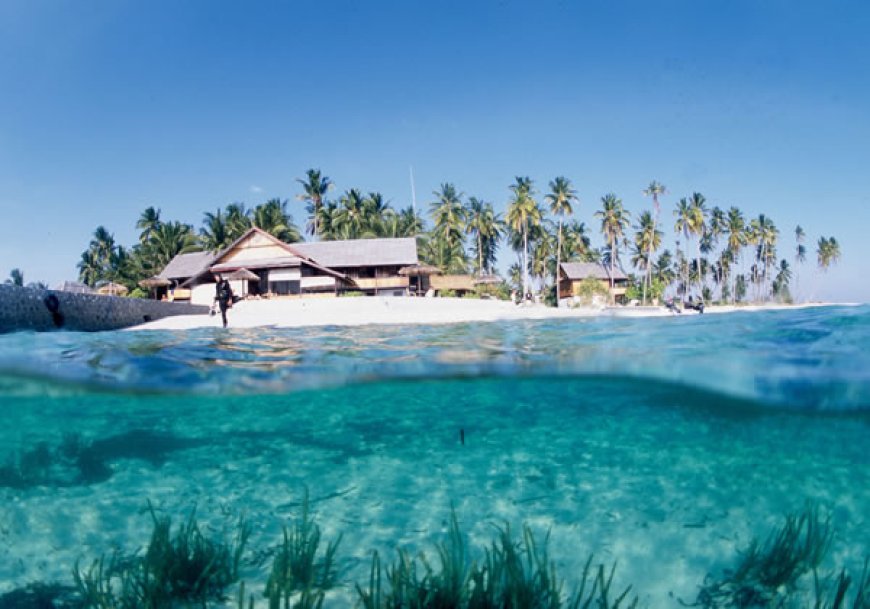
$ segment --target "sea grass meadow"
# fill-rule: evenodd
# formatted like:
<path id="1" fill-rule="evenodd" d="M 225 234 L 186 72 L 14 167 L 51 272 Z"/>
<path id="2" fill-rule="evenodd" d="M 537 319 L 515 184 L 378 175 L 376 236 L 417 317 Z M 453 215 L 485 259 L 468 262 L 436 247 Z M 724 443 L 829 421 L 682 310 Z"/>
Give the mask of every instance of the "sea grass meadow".
<path id="1" fill-rule="evenodd" d="M 299 329 L 199 330 L 182 332 L 14 333 L 0 336 L 0 497 L 0 608 L 12 607 L 511 607 L 867 607 L 870 499 L 870 309 L 862 305 L 642 319 L 597 318 L 506 323 Z"/>

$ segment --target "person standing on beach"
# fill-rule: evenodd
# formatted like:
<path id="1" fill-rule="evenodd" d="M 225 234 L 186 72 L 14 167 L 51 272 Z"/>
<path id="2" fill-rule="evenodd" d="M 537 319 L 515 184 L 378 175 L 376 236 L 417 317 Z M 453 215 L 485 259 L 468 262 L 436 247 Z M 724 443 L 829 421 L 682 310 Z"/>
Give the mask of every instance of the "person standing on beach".
<path id="1" fill-rule="evenodd" d="M 215 300 L 218 304 L 221 312 L 223 327 L 227 328 L 227 317 L 226 313 L 228 308 L 232 307 L 233 297 L 233 293 L 228 280 L 222 279 L 220 275 L 215 275 L 216 287 Z"/>

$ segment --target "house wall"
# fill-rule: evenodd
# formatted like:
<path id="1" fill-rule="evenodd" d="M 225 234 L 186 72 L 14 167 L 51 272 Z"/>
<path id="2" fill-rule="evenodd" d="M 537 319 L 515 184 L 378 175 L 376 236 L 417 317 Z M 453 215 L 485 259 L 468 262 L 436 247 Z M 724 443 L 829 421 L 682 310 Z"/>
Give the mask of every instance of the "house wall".
<path id="1" fill-rule="evenodd" d="M 247 260 L 281 257 L 292 255 L 287 250 L 266 238 L 262 235 L 255 233 L 221 258 L 221 264 L 232 262 L 241 262 Z"/>

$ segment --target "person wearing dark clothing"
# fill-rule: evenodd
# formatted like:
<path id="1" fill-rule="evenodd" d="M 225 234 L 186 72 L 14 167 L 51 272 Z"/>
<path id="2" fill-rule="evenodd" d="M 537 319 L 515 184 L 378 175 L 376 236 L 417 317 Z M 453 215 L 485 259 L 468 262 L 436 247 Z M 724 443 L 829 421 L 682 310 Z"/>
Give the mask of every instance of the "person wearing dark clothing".
<path id="1" fill-rule="evenodd" d="M 215 275 L 216 285 L 215 301 L 217 302 L 221 312 L 223 327 L 227 328 L 227 318 L 226 313 L 228 308 L 232 306 L 234 296 L 228 280 L 222 279 L 220 275 Z"/>

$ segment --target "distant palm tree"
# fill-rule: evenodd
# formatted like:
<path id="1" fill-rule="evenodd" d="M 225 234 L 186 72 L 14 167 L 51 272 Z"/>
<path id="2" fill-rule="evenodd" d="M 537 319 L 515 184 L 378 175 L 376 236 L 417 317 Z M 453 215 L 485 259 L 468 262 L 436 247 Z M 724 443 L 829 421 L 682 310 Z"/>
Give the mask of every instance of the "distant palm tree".
<path id="1" fill-rule="evenodd" d="M 774 295 L 778 297 L 782 301 L 788 301 L 790 297 L 789 285 L 792 277 L 792 273 L 788 263 L 784 258 L 780 262 L 777 274 L 772 284 L 772 290 Z"/>
<path id="2" fill-rule="evenodd" d="M 24 276 L 22 270 L 15 268 L 10 271 L 10 277 L 3 283 L 10 285 L 21 287 L 25 286 L 24 285 Z"/>
<path id="3" fill-rule="evenodd" d="M 561 259 L 566 262 L 573 261 L 581 261 L 590 262 L 598 259 L 598 255 L 591 249 L 591 243 L 585 223 L 576 221 L 573 221 L 563 226 L 563 234 L 560 255 Z"/>
<path id="4" fill-rule="evenodd" d="M 618 242 L 624 237 L 624 232 L 630 222 L 630 215 L 623 207 L 622 201 L 614 193 L 610 193 L 601 198 L 602 209 L 596 212 L 595 216 L 601 220 L 601 230 L 609 245 L 610 251 L 610 277 L 611 299 L 613 299 L 614 277 L 614 264 L 617 257 L 616 247 Z"/>
<path id="5" fill-rule="evenodd" d="M 689 200 L 685 198 L 681 198 L 674 213 L 676 217 L 675 230 L 678 234 L 682 234 L 685 240 L 686 250 L 688 250 L 689 235 L 693 233 L 693 224 L 695 220 L 695 213 Z M 685 273 L 683 281 L 683 295 L 685 296 L 687 292 L 689 283 L 688 274 L 688 265 L 683 268 Z M 677 257 L 680 257 L 679 241 L 677 247 Z"/>
<path id="6" fill-rule="evenodd" d="M 515 177 L 515 183 L 510 186 L 512 195 L 508 205 L 507 216 L 507 223 L 514 233 L 522 236 L 522 250 L 523 254 L 522 261 L 522 290 L 524 295 L 529 292 L 529 232 L 531 227 L 540 225 L 542 217 L 539 207 L 534 198 L 533 183 L 529 177 Z"/>
<path id="7" fill-rule="evenodd" d="M 756 275 L 756 280 L 759 285 L 761 292 L 766 298 L 769 269 L 776 261 L 776 252 L 775 248 L 779 232 L 769 217 L 762 213 L 751 222 L 751 242 L 757 246 L 756 255 L 756 264 L 759 265 Z"/>
<path id="8" fill-rule="evenodd" d="M 563 218 L 573 214 L 572 202 L 579 200 L 571 184 L 570 180 L 560 175 L 549 183 L 550 192 L 545 197 L 550 206 L 550 212 L 558 217 L 558 228 L 556 250 L 556 264 L 554 282 L 556 289 L 556 306 L 560 307 L 560 300 L 558 291 L 559 277 L 559 269 L 561 261 Z"/>
<path id="9" fill-rule="evenodd" d="M 466 219 L 465 215 L 466 211 L 461 200 L 462 195 L 452 183 L 443 183 L 438 191 L 433 192 L 436 198 L 430 205 L 430 215 L 434 223 L 432 234 L 438 245 L 440 254 L 438 267 L 445 269 L 445 261 L 443 257 L 444 252 L 454 251 L 462 247 Z"/>
<path id="10" fill-rule="evenodd" d="M 161 223 L 160 216 L 161 210 L 150 206 L 143 211 L 135 226 L 141 230 L 139 239 L 140 243 L 145 243 Z"/>
<path id="11" fill-rule="evenodd" d="M 642 301 L 645 306 L 646 303 L 647 287 L 646 283 L 647 279 L 652 274 L 651 254 L 660 248 L 663 235 L 662 231 L 656 229 L 655 217 L 648 211 L 644 211 L 638 219 L 637 230 L 634 237 L 635 255 L 633 258 L 633 264 L 644 272 L 644 279 L 642 287 Z"/>
<path id="12" fill-rule="evenodd" d="M 351 189 L 340 197 L 332 222 L 337 238 L 344 239 L 355 239 L 360 238 L 367 223 L 365 198 L 359 189 Z"/>
<path id="13" fill-rule="evenodd" d="M 540 227 L 533 241 L 533 246 L 531 251 L 530 268 L 531 275 L 538 280 L 543 287 L 546 283 L 546 277 L 556 277 L 555 285 L 559 284 L 556 272 L 555 265 L 557 249 L 557 238 L 555 232 L 555 228 L 549 220 L 543 220 Z"/>
<path id="14" fill-rule="evenodd" d="M 820 236 L 817 246 L 817 259 L 819 268 L 825 273 L 831 265 L 838 262 L 841 255 L 840 246 L 834 237 L 826 238 Z"/>
<path id="15" fill-rule="evenodd" d="M 495 212 L 492 204 L 476 197 L 470 197 L 465 210 L 466 224 L 466 232 L 474 236 L 475 242 L 473 247 L 477 260 L 477 270 L 479 276 L 489 273 L 495 262 L 495 255 L 497 244 L 503 233 L 505 225 L 500 216 Z"/>
<path id="16" fill-rule="evenodd" d="M 667 193 L 666 186 L 654 180 L 653 180 L 643 192 L 644 196 L 651 196 L 653 200 L 654 212 L 651 232 L 654 234 L 657 229 L 657 225 L 660 212 L 660 206 L 658 197 Z M 648 265 L 643 292 L 643 301 L 646 305 L 646 293 L 650 286 L 652 268 Z M 647 257 L 648 260 L 652 260 L 655 250 L 649 250 Z"/>
<path id="17" fill-rule="evenodd" d="M 804 263 L 806 259 L 806 248 L 803 244 L 806 237 L 804 230 L 800 225 L 797 225 L 794 232 L 796 245 L 795 254 L 795 269 L 794 273 L 795 285 L 795 297 L 799 298 L 799 265 Z"/>
<path id="18" fill-rule="evenodd" d="M 735 266 L 739 267 L 742 248 L 747 242 L 747 229 L 744 216 L 738 208 L 733 206 L 728 209 L 726 224 L 726 230 L 728 237 L 728 248 L 733 254 Z M 736 303 L 736 277 L 736 273 L 732 273 L 732 304 Z"/>
<path id="19" fill-rule="evenodd" d="M 691 210 L 690 225 L 690 231 L 696 239 L 696 251 L 697 255 L 696 262 L 696 272 L 699 285 L 699 293 L 701 290 L 702 273 L 701 262 L 701 241 L 706 234 L 707 230 L 707 225 L 706 221 L 709 213 L 706 207 L 706 198 L 700 193 L 694 192 L 690 199 Z"/>
<path id="20" fill-rule="evenodd" d="M 296 198 L 309 202 L 307 209 L 309 216 L 309 224 L 308 222 L 309 233 L 313 234 L 315 240 L 318 240 L 318 221 L 320 218 L 320 211 L 323 205 L 326 194 L 334 186 L 329 177 L 322 175 L 319 169 L 309 169 L 306 173 L 306 179 L 296 179 L 302 185 L 304 192 Z"/>

